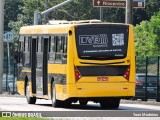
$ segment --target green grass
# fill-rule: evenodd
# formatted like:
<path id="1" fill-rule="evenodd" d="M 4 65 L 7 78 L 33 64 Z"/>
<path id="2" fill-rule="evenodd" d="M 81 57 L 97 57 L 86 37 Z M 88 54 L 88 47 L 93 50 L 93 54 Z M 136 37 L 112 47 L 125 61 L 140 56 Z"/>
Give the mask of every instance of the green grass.
<path id="1" fill-rule="evenodd" d="M 3 120 L 44 120 L 44 118 L 38 118 L 26 117 L 25 118 L 21 117 L 3 117 L 1 118 L 0 119 Z"/>

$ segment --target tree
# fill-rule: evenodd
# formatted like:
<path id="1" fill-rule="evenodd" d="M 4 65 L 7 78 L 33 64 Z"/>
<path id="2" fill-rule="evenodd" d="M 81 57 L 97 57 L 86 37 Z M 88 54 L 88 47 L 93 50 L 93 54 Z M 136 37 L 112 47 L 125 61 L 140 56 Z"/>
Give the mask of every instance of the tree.
<path id="1" fill-rule="evenodd" d="M 49 19 L 67 20 L 75 20 L 92 19 L 96 19 L 98 14 L 98 9 L 93 7 L 91 3 L 92 3 L 92 0 L 84 0 L 78 1 L 80 0 L 74 0 L 74 2 L 69 3 L 69 4 L 62 7 L 61 8 L 54 11 L 50 13 L 49 14 Z M 22 12 L 21 14 L 17 16 L 17 21 L 10 21 L 9 27 L 13 29 L 13 31 L 17 31 L 16 34 L 17 33 L 19 32 L 17 30 L 22 26 L 19 25 L 31 25 L 33 24 L 34 12 L 35 11 L 44 11 L 44 0 L 22 0 L 23 5 L 19 8 L 23 11 Z M 66 0 L 49 0 L 49 8 L 65 1 Z M 85 5 L 85 10 L 84 8 Z M 43 16 L 42 17 L 43 19 Z"/>
<path id="2" fill-rule="evenodd" d="M 73 2 L 71 2 L 68 4 L 48 14 L 50 21 L 51 19 L 66 20 L 74 20 L 99 19 L 99 8 L 93 7 L 92 2 L 92 0 L 73 0 Z M 33 25 L 34 11 L 43 11 L 45 10 L 44 6 L 45 2 L 45 0 L 21 0 L 21 6 L 19 6 L 22 14 L 17 16 L 17 21 L 13 20 L 11 21 L 10 19 L 10 28 L 14 29 L 14 31 L 18 30 L 18 28 L 15 28 L 17 23 L 19 25 L 16 27 L 22 27 L 20 25 Z M 149 20 L 153 14 L 154 15 L 158 11 L 160 11 L 160 1 L 158 0 L 146 0 L 146 8 L 144 9 L 134 9 L 134 25 L 138 24 L 142 21 L 145 20 Z M 125 21 L 125 9 L 119 8 L 120 9 L 114 8 L 104 8 L 104 21 L 111 22 L 120 22 L 124 23 Z M 48 0 L 48 6 L 49 8 L 65 1 L 66 0 Z M 14 24 L 15 21 L 15 26 Z"/>
<path id="3" fill-rule="evenodd" d="M 134 9 L 134 13 L 133 16 L 134 22 L 133 20 L 134 24 L 133 22 L 134 25 L 138 24 L 143 21 L 146 20 L 150 20 L 153 15 L 155 15 L 159 10 L 160 12 L 160 0 L 145 0 L 146 2 L 145 8 L 143 9 Z"/>
<path id="4" fill-rule="evenodd" d="M 160 55 L 160 38 L 159 40 L 160 32 L 160 13 L 159 11 L 156 15 L 152 16 L 153 17 L 149 20 L 151 21 L 145 21 L 141 22 L 141 24 L 136 26 L 135 29 L 135 39 L 136 55 L 139 56 L 156 56 Z"/>
<path id="5" fill-rule="evenodd" d="M 5 3 L 4 10 L 5 8 L 4 15 L 5 13 L 4 18 L 4 31 L 9 31 L 12 29 L 10 28 L 9 28 L 8 24 L 12 19 L 12 21 L 16 21 L 17 19 L 17 15 L 20 14 L 21 14 L 22 10 L 18 8 L 23 5 L 21 0 L 5 0 Z"/>
<path id="6" fill-rule="evenodd" d="M 95 19 L 99 19 L 99 8 L 93 7 L 92 2 L 92 0 L 74 0 L 74 1 L 54 11 L 50 13 L 49 14 L 49 19 L 67 20 L 78 20 Z M 23 5 L 19 8 L 22 10 L 21 16 L 23 15 L 27 20 L 25 24 L 31 25 L 33 22 L 34 11 L 44 11 L 44 4 L 45 0 L 22 0 Z M 105 21 L 116 22 L 124 22 L 125 17 L 124 10 L 125 9 L 113 9 L 108 8 L 104 9 L 104 17 Z M 49 8 L 65 1 L 66 0 L 49 0 L 48 7 L 49 5 Z M 10 23 L 10 27 L 14 29 L 15 26 L 14 23 L 17 24 L 17 22 L 13 21 L 11 21 L 12 25 Z M 118 14 L 121 14 L 121 16 L 118 16 Z M 20 23 L 20 19 L 18 17 L 18 19 Z M 21 22 L 23 20 L 22 18 Z M 121 13 L 122 11 L 122 15 Z"/>
<path id="7" fill-rule="evenodd" d="M 13 22 L 15 21 L 10 21 L 9 25 L 11 28 L 15 28 L 11 30 L 13 31 L 12 32 L 14 35 L 14 40 L 15 44 L 13 45 L 15 45 L 15 49 L 17 49 L 18 45 L 18 41 L 17 41 L 19 36 L 17 35 L 19 35 L 19 31 L 20 27 L 27 25 L 27 21 L 28 21 L 26 17 L 21 14 L 18 14 L 17 17 L 17 21 Z"/>

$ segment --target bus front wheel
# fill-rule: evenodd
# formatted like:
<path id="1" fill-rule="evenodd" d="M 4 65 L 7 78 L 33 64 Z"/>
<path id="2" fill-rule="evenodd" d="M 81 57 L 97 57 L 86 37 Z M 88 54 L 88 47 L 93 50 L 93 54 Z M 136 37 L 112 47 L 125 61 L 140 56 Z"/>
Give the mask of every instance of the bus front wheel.
<path id="1" fill-rule="evenodd" d="M 36 97 L 31 97 L 30 92 L 30 87 L 28 82 L 27 81 L 26 88 L 26 95 L 27 103 L 30 104 L 35 104 L 36 102 Z"/>
<path id="2" fill-rule="evenodd" d="M 63 104 L 63 102 L 59 100 L 56 99 L 56 92 L 55 85 L 56 84 L 52 83 L 52 89 L 51 94 L 52 106 L 55 107 L 61 107 Z"/>

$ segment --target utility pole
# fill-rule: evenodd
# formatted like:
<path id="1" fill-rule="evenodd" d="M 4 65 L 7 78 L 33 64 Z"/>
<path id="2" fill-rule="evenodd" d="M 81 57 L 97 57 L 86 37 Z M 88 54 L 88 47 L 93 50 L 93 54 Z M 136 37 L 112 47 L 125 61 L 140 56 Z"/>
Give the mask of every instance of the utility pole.
<path id="1" fill-rule="evenodd" d="M 100 7 L 100 20 L 103 21 L 103 7 Z"/>
<path id="2" fill-rule="evenodd" d="M 72 0 L 67 0 L 57 5 L 52 7 L 53 8 L 50 8 L 40 13 L 42 14 L 40 15 L 44 15 L 49 13 L 50 12 L 54 11 L 54 10 L 59 8 L 69 3 L 70 2 L 74 1 Z"/>
<path id="3" fill-rule="evenodd" d="M 0 17 L 1 15 L 0 20 L 0 94 L 2 94 L 2 83 L 3 69 L 3 49 L 4 51 L 3 46 L 3 41 L 4 27 L 4 8 L 5 0 L 0 0 Z"/>
<path id="4" fill-rule="evenodd" d="M 125 23 L 128 24 L 133 24 L 133 0 L 126 0 L 126 16 Z"/>
<path id="5" fill-rule="evenodd" d="M 55 6 L 53 6 L 53 7 L 46 10 L 40 13 L 37 11 L 34 12 L 34 25 L 38 25 L 39 17 L 41 15 L 45 15 L 63 6 L 73 1 L 74 0 L 67 0 Z"/>
<path id="6" fill-rule="evenodd" d="M 49 9 L 48 8 L 48 0 L 45 0 L 45 10 Z M 45 22 L 49 21 L 48 20 L 48 14 L 45 14 L 44 17 Z"/>
<path id="7" fill-rule="evenodd" d="M 34 13 L 34 25 L 38 25 L 39 17 L 39 13 L 40 12 L 36 11 Z"/>

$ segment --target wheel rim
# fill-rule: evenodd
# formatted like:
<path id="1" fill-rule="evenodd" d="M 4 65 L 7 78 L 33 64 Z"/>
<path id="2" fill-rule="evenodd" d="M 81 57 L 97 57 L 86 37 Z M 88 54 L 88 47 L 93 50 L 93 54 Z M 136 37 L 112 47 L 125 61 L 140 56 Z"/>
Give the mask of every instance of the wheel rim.
<path id="1" fill-rule="evenodd" d="M 52 92 L 52 103 L 55 104 L 56 98 L 55 96 L 57 95 L 55 95 L 56 91 L 55 93 L 55 87 L 53 87 Z"/>
<path id="2" fill-rule="evenodd" d="M 30 94 L 29 89 L 30 89 L 28 84 L 26 87 L 26 97 L 29 98 Z"/>

